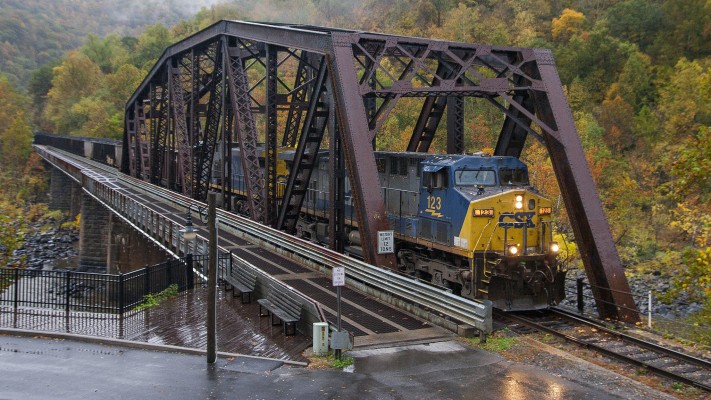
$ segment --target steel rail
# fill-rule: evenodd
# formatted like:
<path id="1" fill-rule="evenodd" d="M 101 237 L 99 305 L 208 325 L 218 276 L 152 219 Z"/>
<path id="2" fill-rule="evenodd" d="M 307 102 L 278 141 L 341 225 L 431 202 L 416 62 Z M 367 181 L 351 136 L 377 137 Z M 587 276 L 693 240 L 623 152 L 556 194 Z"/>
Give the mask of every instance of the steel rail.
<path id="1" fill-rule="evenodd" d="M 220 228 L 235 233 L 245 235 L 259 241 L 292 253 L 299 257 L 310 260 L 331 269 L 337 266 L 345 266 L 347 283 L 357 286 L 358 283 L 374 288 L 396 297 L 416 304 L 474 327 L 485 334 L 492 333 L 492 303 L 488 301 L 474 301 L 431 286 L 388 270 L 371 265 L 325 248 L 321 246 L 268 227 L 240 216 L 218 209 L 217 214 Z M 58 149 L 51 149 L 56 155 L 61 151 L 61 156 L 70 158 L 75 166 L 81 169 L 84 175 L 91 175 L 92 167 L 114 174 L 115 178 L 134 189 L 158 200 L 167 201 L 179 208 L 189 209 L 190 205 L 206 206 L 205 204 L 164 188 L 148 184 L 144 181 L 122 174 L 114 168 Z M 86 166 L 81 168 L 80 163 Z"/>
<path id="2" fill-rule="evenodd" d="M 560 307 L 553 307 L 552 311 L 565 317 L 590 326 L 598 330 L 616 337 L 622 340 L 630 342 L 641 347 L 647 348 L 648 350 L 662 353 L 667 356 L 701 367 L 711 370 L 711 361 L 700 358 L 668 348 L 659 345 L 612 329 L 606 327 L 600 324 L 595 320 L 583 316 L 577 315 L 573 312 Z"/>
<path id="3" fill-rule="evenodd" d="M 636 366 L 641 367 L 657 375 L 668 378 L 711 392 L 711 386 L 668 370 L 617 352 L 596 344 L 561 332 L 557 330 L 522 316 L 514 314 L 506 314 L 504 318 L 518 322 L 543 332 L 559 337 L 584 348 L 588 348 L 605 355 Z M 673 351 L 646 341 L 644 346 L 636 344 L 639 339 L 629 342 L 664 356 L 668 356 L 680 360 L 675 357 L 668 354 L 667 351 Z M 709 367 L 708 362 L 700 364 L 691 361 L 693 365 L 708 369 Z M 554 311 L 569 318 L 569 315 Z M 628 339 L 618 336 L 621 340 L 625 341 Z M 579 321 L 590 325 L 592 325 L 585 321 Z M 601 327 L 607 333 L 607 328 Z M 578 321 L 577 317 L 571 319 Z M 598 325 L 594 327 L 598 330 Z"/>

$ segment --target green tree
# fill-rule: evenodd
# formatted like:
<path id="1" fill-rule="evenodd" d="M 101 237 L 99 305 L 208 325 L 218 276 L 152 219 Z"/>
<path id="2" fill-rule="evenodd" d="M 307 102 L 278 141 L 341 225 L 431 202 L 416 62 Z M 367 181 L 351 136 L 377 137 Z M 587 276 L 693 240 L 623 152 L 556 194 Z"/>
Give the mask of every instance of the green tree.
<path id="1" fill-rule="evenodd" d="M 636 112 L 640 110 L 643 106 L 652 103 L 656 95 L 655 88 L 653 84 L 654 78 L 654 73 L 650 56 L 640 52 L 636 51 L 630 54 L 619 76 L 615 94 L 621 96 L 627 103 L 631 105 Z"/>
<path id="2" fill-rule="evenodd" d="M 659 0 L 626 0 L 615 4 L 607 10 L 606 16 L 611 34 L 621 39 L 638 45 L 640 49 L 644 50 L 652 44 L 657 34 L 663 26 L 664 16 L 662 8 L 662 2 Z"/>
<path id="3" fill-rule="evenodd" d="M 101 71 L 106 74 L 114 72 L 119 67 L 127 62 L 128 55 L 126 49 L 124 48 L 120 37 L 116 35 L 110 35 L 102 40 L 95 35 L 89 34 L 85 43 L 79 51 L 85 55 L 93 62 L 100 67 Z"/>
<path id="4" fill-rule="evenodd" d="M 704 63 L 680 59 L 659 89 L 659 103 L 658 107 L 666 134 L 672 137 L 682 137 L 690 135 L 697 130 L 699 126 L 707 126 L 711 125 L 711 83 L 711 71 L 708 60 Z"/>
<path id="5" fill-rule="evenodd" d="M 105 77 L 104 84 L 102 90 L 102 99 L 112 106 L 117 109 L 123 109 L 125 104 L 144 78 L 144 73 L 134 66 L 130 64 L 124 64 L 118 68 L 116 72 Z"/>
<path id="6" fill-rule="evenodd" d="M 24 267 L 24 260 L 20 260 L 20 262 L 12 265 L 10 261 L 15 250 L 19 249 L 22 245 L 24 240 L 24 234 L 26 226 L 22 213 L 15 207 L 6 202 L 0 201 L 0 266 L 5 267 Z"/>
<path id="7" fill-rule="evenodd" d="M 650 50 L 658 59 L 670 65 L 674 64 L 679 58 L 684 57 L 691 60 L 711 55 L 711 3 L 707 0 L 664 0 L 662 6 L 664 17 L 663 29 L 659 31 L 654 44 Z"/>
<path id="8" fill-rule="evenodd" d="M 161 22 L 147 27 L 139 37 L 132 55 L 132 61 L 134 65 L 141 69 L 150 68 L 155 62 L 167 47 L 171 45 L 173 41 L 169 30 Z"/>
<path id="9" fill-rule="evenodd" d="M 685 140 L 676 156 L 676 160 L 671 169 L 671 173 L 675 178 L 673 182 L 675 195 L 678 200 L 682 200 L 690 197 L 697 197 L 701 203 L 709 204 L 711 200 L 711 127 L 707 126 L 700 126 L 696 134 Z"/>
<path id="10" fill-rule="evenodd" d="M 52 86 L 51 82 L 53 78 L 53 68 L 57 66 L 58 62 L 51 62 L 33 71 L 29 80 L 27 92 L 31 96 L 34 114 L 33 120 L 35 124 L 39 125 L 41 129 L 45 128 L 41 119 L 42 113 L 46 104 L 48 93 Z"/>

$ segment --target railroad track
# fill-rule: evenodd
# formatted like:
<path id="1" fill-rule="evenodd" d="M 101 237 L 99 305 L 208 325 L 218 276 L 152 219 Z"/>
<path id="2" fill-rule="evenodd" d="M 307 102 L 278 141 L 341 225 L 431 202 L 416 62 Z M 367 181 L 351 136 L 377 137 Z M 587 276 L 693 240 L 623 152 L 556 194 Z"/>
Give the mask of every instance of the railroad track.
<path id="1" fill-rule="evenodd" d="M 462 297 L 383 268 L 376 267 L 329 250 L 319 245 L 294 238 L 286 233 L 271 229 L 246 218 L 218 209 L 217 213 L 219 229 L 291 254 L 299 258 L 319 265 L 319 269 L 326 273 L 336 266 L 346 266 L 346 278 L 354 287 L 372 295 L 376 293 L 382 299 L 388 301 L 395 296 L 428 311 L 434 316 L 443 315 L 474 327 L 486 334 L 492 332 L 491 311 L 491 303 L 474 301 Z M 118 181 L 149 197 L 170 203 L 174 208 L 188 210 L 190 206 L 206 209 L 206 205 L 164 188 L 147 184 L 139 179 L 122 174 L 113 168 L 61 150 L 50 149 L 43 152 L 52 152 L 51 156 L 59 158 L 79 172 L 75 178 L 81 182 L 84 176 L 93 179 Z M 371 292 L 368 288 L 373 288 L 377 292 Z M 199 211 L 192 207 L 192 212 Z M 449 320 L 442 317 L 443 322 Z"/>
<path id="2" fill-rule="evenodd" d="M 711 392 L 711 360 L 686 354 L 679 351 L 608 328 L 598 321 L 578 315 L 573 312 L 557 307 L 545 313 L 512 314 L 496 313 L 496 318 L 503 321 L 514 331 L 521 334 L 527 334 L 533 331 L 545 332 L 580 346 L 643 369 L 651 373 L 661 376 Z"/>

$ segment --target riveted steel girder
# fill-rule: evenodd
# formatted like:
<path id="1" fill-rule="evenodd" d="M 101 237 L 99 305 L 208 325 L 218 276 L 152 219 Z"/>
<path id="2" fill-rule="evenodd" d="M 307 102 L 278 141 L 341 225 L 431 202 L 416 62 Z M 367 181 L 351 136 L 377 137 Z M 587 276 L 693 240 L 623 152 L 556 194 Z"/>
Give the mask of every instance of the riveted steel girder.
<path id="1" fill-rule="evenodd" d="M 137 134 L 138 130 L 137 127 L 138 123 L 137 120 L 136 103 L 131 107 L 129 108 L 126 114 L 125 123 L 126 124 L 125 131 L 126 133 L 123 139 L 123 149 L 128 150 L 123 152 L 126 156 L 122 156 L 122 165 L 128 166 L 122 172 L 130 174 L 132 176 L 136 176 L 136 166 L 138 158 L 137 155 Z"/>
<path id="2" fill-rule="evenodd" d="M 251 101 L 249 95 L 249 89 L 246 72 L 242 59 L 237 51 L 238 47 L 228 47 L 227 40 L 223 41 L 224 51 L 228 55 L 227 72 L 232 110 L 235 116 L 236 124 L 235 135 L 240 146 L 246 193 L 251 215 L 254 220 L 264 222 L 267 209 L 264 179 L 264 172 L 260 166 L 257 145 L 257 133 L 253 115 L 250 109 Z"/>
<path id="3" fill-rule="evenodd" d="M 163 183 L 164 175 L 166 171 L 165 164 L 167 159 L 166 155 L 168 143 L 170 121 L 170 110 L 168 98 L 167 82 L 160 87 L 160 94 L 157 96 L 158 89 L 154 87 L 153 94 L 153 98 L 157 100 L 152 101 L 158 108 L 157 112 L 153 110 L 155 123 L 152 124 L 154 128 L 150 147 L 150 172 L 149 179 L 151 183 L 159 185 Z"/>
<path id="4" fill-rule="evenodd" d="M 231 154 L 231 141 L 224 138 L 234 131 L 242 156 L 245 185 L 243 189 L 253 218 L 268 223 L 278 207 L 277 225 L 291 230 L 300 210 L 302 192 L 308 185 L 308 176 L 314 165 L 313 153 L 327 149 L 321 143 L 327 128 L 333 177 L 329 221 L 331 246 L 341 247 L 344 239 L 332 235 L 343 234 L 343 195 L 341 165 L 345 167 L 351 187 L 357 227 L 362 238 L 364 259 L 373 264 L 396 268 L 394 254 L 377 254 L 377 231 L 389 229 L 373 149 L 373 141 L 400 99 L 407 97 L 424 98 L 409 150 L 428 151 L 446 111 L 447 152 L 464 152 L 465 98 L 483 98 L 505 116 L 495 153 L 519 157 L 529 136 L 541 141 L 548 149 L 601 316 L 636 321 L 636 309 L 577 134 L 550 51 L 544 50 L 481 45 L 298 25 L 221 21 L 168 48 L 126 105 L 125 144 L 137 143 L 122 166 L 123 170 L 155 180 L 165 178 L 160 170 L 172 158 L 169 135 L 181 135 L 180 119 L 171 126 L 168 122 L 185 108 L 179 104 L 166 104 L 169 77 L 165 72 L 170 59 L 192 58 L 189 84 L 183 81 L 183 90 L 192 87 L 189 99 L 189 140 L 195 161 L 194 197 L 203 199 L 209 187 L 213 157 L 222 134 L 222 161 Z M 301 160 L 293 164 L 283 197 L 275 197 L 277 185 L 275 173 L 276 143 L 295 147 Z M 136 107 L 150 98 L 151 147 L 146 166 L 134 159 L 141 153 Z M 266 141 L 266 165 L 261 165 L 257 138 Z M 315 67 L 314 59 L 323 59 L 328 70 Z M 259 113 L 264 122 L 262 131 L 253 122 Z M 185 148 L 184 140 L 177 140 L 178 148 Z M 223 194 L 230 183 L 221 182 Z M 217 167 L 224 179 L 224 164 Z M 228 67 L 223 68 L 223 54 Z"/>
<path id="5" fill-rule="evenodd" d="M 223 51 L 221 41 L 217 40 L 211 43 L 205 50 L 206 61 L 211 69 L 207 83 L 209 96 L 207 100 L 204 126 L 200 140 L 197 145 L 198 151 L 194 192 L 195 199 L 206 201 L 211 176 L 212 164 L 220 137 L 220 125 L 224 108 L 224 98 L 225 94 L 224 85 Z"/>
<path id="6" fill-rule="evenodd" d="M 177 177 L 177 182 L 182 189 L 183 194 L 190 196 L 192 191 L 191 185 L 192 173 L 192 154 L 186 118 L 185 95 L 182 85 L 180 70 L 177 66 L 170 69 L 170 80 L 169 84 L 170 90 L 170 102 L 172 107 L 173 125 L 177 142 L 178 168 L 179 173 Z"/>
<path id="7" fill-rule="evenodd" d="M 570 110 L 550 51 L 538 50 L 535 53 L 538 72 L 542 81 L 546 83 L 545 90 L 536 90 L 532 91 L 537 114 L 542 124 L 548 128 L 542 130 L 559 185 L 569 212 L 571 223 L 576 236 L 576 243 L 581 254 L 599 311 L 602 316 L 618 318 L 629 321 L 637 321 L 639 316 L 617 251 L 579 138 L 576 131 L 572 114 Z M 519 105 L 521 111 L 525 113 L 525 105 Z"/>
<path id="8" fill-rule="evenodd" d="M 334 72 L 333 81 L 334 93 L 338 103 L 336 110 L 346 166 L 351 184 L 351 192 L 363 243 L 364 258 L 375 265 L 396 268 L 395 254 L 378 254 L 377 249 L 377 232 L 388 229 L 387 217 L 372 145 L 373 135 L 369 125 L 363 98 L 359 92 L 358 75 L 353 61 L 354 55 L 354 46 L 359 36 L 335 31 L 332 35 L 332 58 L 328 69 Z M 405 66 L 400 76 L 406 78 L 410 75 L 411 67 Z"/>

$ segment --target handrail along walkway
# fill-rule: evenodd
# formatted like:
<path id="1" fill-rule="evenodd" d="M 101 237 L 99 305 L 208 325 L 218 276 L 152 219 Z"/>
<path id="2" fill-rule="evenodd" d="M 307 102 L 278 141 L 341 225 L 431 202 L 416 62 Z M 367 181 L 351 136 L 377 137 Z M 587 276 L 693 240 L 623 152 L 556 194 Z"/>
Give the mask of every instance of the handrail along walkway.
<path id="1" fill-rule="evenodd" d="M 219 228 L 235 234 L 246 235 L 253 239 L 307 259 L 324 267 L 328 271 L 337 266 L 344 266 L 346 270 L 346 283 L 356 287 L 366 286 L 415 304 L 472 326 L 484 334 L 492 333 L 492 305 L 490 301 L 475 301 L 461 297 L 383 268 L 371 265 L 287 234 L 234 214 L 218 209 L 217 213 Z M 88 178 L 97 174 L 92 169 L 99 169 L 113 175 L 114 178 L 155 199 L 172 203 L 175 207 L 187 210 L 191 204 L 207 207 L 202 203 L 164 188 L 148 184 L 144 181 L 120 173 L 114 168 L 59 150 L 34 145 L 44 157 L 49 156 L 61 159 L 65 163 L 70 163 L 76 168 L 80 169 L 82 175 Z"/>

